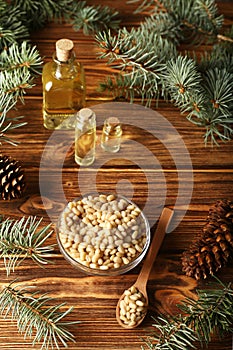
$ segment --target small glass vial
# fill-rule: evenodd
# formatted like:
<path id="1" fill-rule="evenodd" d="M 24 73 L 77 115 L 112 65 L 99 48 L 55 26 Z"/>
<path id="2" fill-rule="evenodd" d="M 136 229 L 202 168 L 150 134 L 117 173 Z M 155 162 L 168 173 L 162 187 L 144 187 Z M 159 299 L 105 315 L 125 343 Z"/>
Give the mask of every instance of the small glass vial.
<path id="1" fill-rule="evenodd" d="M 83 108 L 78 112 L 76 116 L 75 139 L 75 159 L 76 163 L 82 166 L 86 166 L 90 165 L 94 162 L 95 158 L 95 152 L 96 130 L 96 115 L 91 109 L 87 108 Z"/>
<path id="2" fill-rule="evenodd" d="M 116 117 L 110 117 L 105 120 L 102 133 L 101 140 L 101 146 L 105 151 L 114 153 L 118 152 L 120 148 L 122 131 L 121 124 L 118 118 Z"/>
<path id="3" fill-rule="evenodd" d="M 74 45 L 72 41 L 68 39 L 61 39 L 56 42 L 56 51 L 53 55 L 53 59 L 45 64 L 42 72 L 43 94 L 43 119 L 45 128 L 52 130 L 57 129 L 69 129 L 74 128 L 74 114 L 85 106 L 86 89 L 85 82 L 85 72 L 82 63 L 78 62 L 76 59 L 74 51 Z"/>

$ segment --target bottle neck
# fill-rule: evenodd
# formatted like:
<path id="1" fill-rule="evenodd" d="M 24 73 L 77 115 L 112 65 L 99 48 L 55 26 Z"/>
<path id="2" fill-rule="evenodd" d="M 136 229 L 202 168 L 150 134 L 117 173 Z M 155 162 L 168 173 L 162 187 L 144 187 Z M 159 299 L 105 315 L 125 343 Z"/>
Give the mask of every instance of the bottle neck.
<path id="1" fill-rule="evenodd" d="M 83 108 L 77 113 L 76 118 L 76 128 L 82 130 L 82 129 L 86 129 L 95 128 L 96 126 L 96 117 L 95 113 L 91 110 L 87 108 Z"/>
<path id="2" fill-rule="evenodd" d="M 111 118 L 106 119 L 104 125 L 104 129 L 105 133 L 110 133 L 108 134 L 113 133 L 113 134 L 116 133 L 120 133 L 121 131 L 121 124 L 118 118 L 114 117 L 109 117 Z"/>
<path id="3" fill-rule="evenodd" d="M 54 74 L 57 80 L 58 79 L 71 79 L 75 76 L 76 72 L 74 63 L 75 61 L 75 54 L 76 53 L 72 52 L 69 59 L 65 62 L 62 62 L 57 59 L 56 54 L 55 52 L 52 57 L 55 65 Z"/>

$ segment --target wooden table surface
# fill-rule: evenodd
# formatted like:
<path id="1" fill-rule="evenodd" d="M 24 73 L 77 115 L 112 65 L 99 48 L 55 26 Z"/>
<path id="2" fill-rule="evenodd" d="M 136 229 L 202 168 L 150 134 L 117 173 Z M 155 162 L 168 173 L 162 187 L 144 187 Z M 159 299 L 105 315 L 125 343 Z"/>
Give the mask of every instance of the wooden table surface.
<path id="1" fill-rule="evenodd" d="M 11 135 L 21 143 L 16 147 L 5 144 L 1 147 L 4 153 L 19 160 L 25 170 L 27 187 L 22 198 L 11 201 L 1 201 L 1 213 L 16 220 L 23 216 L 34 215 L 44 218 L 43 223 L 55 222 L 64 205 L 64 200 L 70 200 L 82 194 L 85 189 L 93 188 L 90 179 L 95 176 L 97 191 L 119 192 L 131 197 L 142 209 L 151 199 L 154 204 L 147 208 L 147 214 L 150 224 L 154 223 L 163 205 L 174 209 L 178 195 L 182 201 L 176 207 L 184 217 L 177 227 L 166 236 L 153 267 L 148 284 L 150 307 L 149 313 L 141 326 L 133 330 L 125 330 L 118 325 L 115 318 L 115 309 L 118 299 L 124 290 L 134 283 L 141 265 L 124 275 L 112 277 L 89 276 L 72 267 L 56 248 L 54 262 L 42 269 L 28 259 L 7 278 L 2 260 L 0 264 L 1 287 L 15 278 L 27 285 L 34 285 L 42 292 L 48 292 L 60 302 L 65 301 L 68 306 L 74 306 L 74 311 L 68 318 L 82 322 L 71 329 L 77 339 L 75 344 L 69 343 L 70 350 L 93 349 L 97 350 L 106 349 L 141 349 L 142 339 L 152 331 L 152 316 L 156 317 L 162 309 L 175 314 L 177 310 L 175 305 L 186 296 L 193 296 L 197 287 L 205 287 L 205 282 L 199 282 L 184 275 L 181 266 L 181 255 L 204 224 L 209 207 L 218 199 L 227 198 L 233 201 L 233 165 L 232 160 L 233 142 L 222 144 L 218 147 L 204 146 L 203 139 L 203 130 L 193 125 L 171 105 L 161 101 L 156 111 L 160 114 L 159 119 L 169 121 L 172 132 L 168 132 L 159 137 L 157 133 L 159 126 L 152 117 L 139 127 L 137 121 L 130 121 L 131 107 L 127 104 L 128 115 L 123 128 L 124 134 L 121 149 L 116 159 L 107 158 L 97 149 L 97 164 L 82 170 L 75 164 L 72 143 L 69 133 L 59 133 L 53 145 L 48 146 L 47 141 L 51 140 L 52 132 L 43 127 L 41 108 L 42 104 L 42 88 L 40 78 L 36 78 L 36 86 L 25 96 L 25 105 L 19 104 L 15 115 L 24 115 L 28 125 L 16 130 Z M 54 51 L 54 43 L 58 38 L 67 37 L 74 41 L 78 59 L 84 63 L 87 82 L 87 105 L 96 108 L 97 115 L 107 116 L 111 108 L 105 105 L 104 96 L 96 91 L 99 81 L 112 72 L 104 61 L 95 59 L 97 49 L 92 36 L 84 36 L 82 31 L 74 32 L 71 26 L 51 23 L 45 28 L 34 34 L 32 38 L 46 62 Z M 1 319 L 0 326 L 0 349 L 32 349 L 29 339 L 24 340 L 23 335 L 18 334 L 15 322 Z M 122 23 L 129 26 L 138 25 L 141 19 L 140 15 L 132 15 L 133 5 L 126 4 L 126 1 L 120 0 L 115 3 L 122 16 Z M 225 16 L 225 28 L 233 23 L 233 3 L 221 2 L 218 7 Z M 232 350 L 231 336 L 221 341 L 215 339 L 208 347 L 213 350 Z M 229 263 L 218 275 L 225 282 L 232 281 L 233 267 Z M 151 153 L 149 158 L 140 159 L 140 144 L 144 151 Z M 87 3 L 111 5 L 113 1 L 102 1 L 94 0 Z M 44 154 L 45 166 L 41 165 L 42 152 L 49 149 L 49 154 Z M 154 188 L 150 189 L 148 183 L 155 176 Z M 138 147 L 138 158 L 130 158 L 134 151 Z M 56 235 L 53 233 L 50 243 L 56 243 Z M 190 205 L 188 198 L 193 184 L 193 191 L 191 195 Z M 157 167 L 153 167 L 153 158 L 157 163 Z M 98 119 L 98 136 L 101 123 Z M 193 170 L 190 172 L 189 156 Z M 178 194 L 179 185 L 183 192 Z M 119 111 L 126 106 L 119 105 Z M 142 107 L 138 106 L 139 110 L 143 115 Z M 130 140 L 134 140 L 135 144 L 131 145 Z M 79 188 L 80 182 L 85 188 Z M 185 204 L 189 205 L 186 212 Z M 185 149 L 188 154 L 182 154 Z M 148 192 L 153 198 L 148 198 Z M 42 193 L 45 198 L 42 202 Z"/>

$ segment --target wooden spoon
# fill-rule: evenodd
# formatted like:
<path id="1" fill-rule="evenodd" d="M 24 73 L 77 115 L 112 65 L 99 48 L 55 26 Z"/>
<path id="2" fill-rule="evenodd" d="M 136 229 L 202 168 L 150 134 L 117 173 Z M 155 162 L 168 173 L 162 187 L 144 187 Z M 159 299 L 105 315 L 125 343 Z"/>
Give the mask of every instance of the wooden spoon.
<path id="1" fill-rule="evenodd" d="M 154 262 L 160 247 L 163 241 L 166 231 L 171 219 L 174 211 L 168 208 L 164 208 L 160 217 L 160 219 L 152 241 L 147 255 L 145 259 L 141 270 L 138 276 L 136 281 L 133 286 L 137 288 L 138 291 L 141 292 L 145 299 L 145 308 L 147 312 L 148 306 L 148 297 L 146 287 L 149 276 Z M 124 292 L 117 303 L 116 312 L 116 318 L 118 322 L 122 327 L 130 329 L 138 326 L 142 322 L 146 315 L 146 312 L 143 315 L 140 320 L 139 320 L 133 325 L 128 325 L 123 322 L 120 318 L 120 303 L 124 298 Z"/>

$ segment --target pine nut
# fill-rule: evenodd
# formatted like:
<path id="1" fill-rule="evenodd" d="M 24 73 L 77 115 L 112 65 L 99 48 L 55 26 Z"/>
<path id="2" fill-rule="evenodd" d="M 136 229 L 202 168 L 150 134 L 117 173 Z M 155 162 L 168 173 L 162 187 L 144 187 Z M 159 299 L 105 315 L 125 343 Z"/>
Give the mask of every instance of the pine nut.
<path id="1" fill-rule="evenodd" d="M 130 254 L 134 256 L 136 253 L 136 249 L 135 249 L 131 247 L 129 247 L 128 250 L 130 253 Z"/>
<path id="2" fill-rule="evenodd" d="M 120 257 L 116 256 L 115 256 L 113 260 L 115 263 L 121 264 L 122 263 L 122 259 Z"/>
<path id="3" fill-rule="evenodd" d="M 77 215 L 78 216 L 82 213 L 75 207 L 72 208 L 73 213 Z"/>
<path id="4" fill-rule="evenodd" d="M 99 258 L 97 262 L 99 266 L 100 265 L 103 265 L 103 259 L 101 258 Z"/>
<path id="5" fill-rule="evenodd" d="M 136 300 L 136 305 L 143 307 L 144 305 L 144 303 L 140 300 Z"/>
<path id="6" fill-rule="evenodd" d="M 125 265 L 129 264 L 129 260 L 125 257 L 122 257 L 122 260 Z"/>
<path id="7" fill-rule="evenodd" d="M 128 290 L 129 292 L 130 293 L 126 295 L 133 295 L 131 294 L 136 293 L 137 290 L 135 286 L 133 286 Z"/>
<path id="8" fill-rule="evenodd" d="M 107 196 L 107 201 L 109 202 L 115 200 L 115 196 L 111 194 L 112 195 Z"/>
<path id="9" fill-rule="evenodd" d="M 97 264 L 93 263 L 92 262 L 89 266 L 91 267 L 89 268 L 97 268 Z"/>
<path id="10" fill-rule="evenodd" d="M 145 226 L 144 222 L 140 214 L 142 212 L 134 204 L 130 204 L 125 200 L 121 198 L 118 199 L 115 195 L 89 195 L 81 200 L 69 202 L 60 217 L 59 237 L 64 249 L 75 259 L 80 263 L 91 268 L 97 268 L 103 270 L 107 270 L 113 268 L 119 268 L 128 264 L 136 258 L 143 249 L 146 241 Z M 134 296 L 130 300 L 136 302 Z M 127 312 L 132 312 L 132 307 Z M 140 309 L 140 304 L 136 306 Z"/>
<path id="11" fill-rule="evenodd" d="M 118 268 L 122 265 L 121 264 L 117 263 L 114 263 L 114 268 Z"/>
<path id="12" fill-rule="evenodd" d="M 124 291 L 124 296 L 120 303 L 120 318 L 124 323 L 130 327 L 132 327 L 142 320 L 146 312 L 145 299 L 144 297 L 138 290 L 135 286 L 133 286 L 127 290 Z M 140 302 L 144 306 L 138 306 L 137 303 Z"/>
<path id="13" fill-rule="evenodd" d="M 137 293 L 133 294 L 130 296 L 131 301 L 132 300 L 135 301 L 139 298 L 138 297 Z"/>

